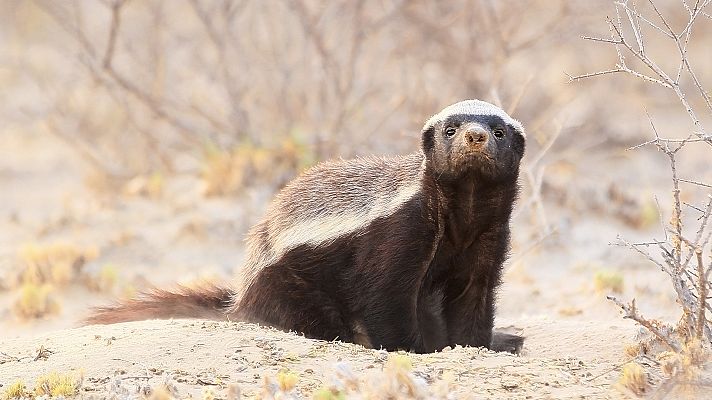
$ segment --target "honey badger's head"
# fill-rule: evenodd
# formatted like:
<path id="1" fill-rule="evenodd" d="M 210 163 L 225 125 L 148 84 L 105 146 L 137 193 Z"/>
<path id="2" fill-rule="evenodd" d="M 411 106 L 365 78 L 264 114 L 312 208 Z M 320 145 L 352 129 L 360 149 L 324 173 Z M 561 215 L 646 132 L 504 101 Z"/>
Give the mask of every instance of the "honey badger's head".
<path id="1" fill-rule="evenodd" d="M 490 181 L 511 181 L 517 178 L 520 161 L 524 153 L 525 145 L 525 134 L 521 123 L 511 117 L 498 107 L 486 102 L 477 100 L 467 100 L 448 106 L 425 123 L 422 133 L 422 149 L 427 158 L 432 172 L 439 181 L 453 181 L 469 177 L 484 179 Z"/>

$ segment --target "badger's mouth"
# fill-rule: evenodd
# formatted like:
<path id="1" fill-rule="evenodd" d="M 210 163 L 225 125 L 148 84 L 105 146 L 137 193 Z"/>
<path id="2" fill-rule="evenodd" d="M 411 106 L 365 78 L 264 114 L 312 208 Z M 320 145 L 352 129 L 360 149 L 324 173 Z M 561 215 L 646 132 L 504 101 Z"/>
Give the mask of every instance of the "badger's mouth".
<path id="1" fill-rule="evenodd" d="M 479 150 L 481 151 L 470 151 L 468 155 L 473 158 L 478 159 L 483 159 L 493 164 L 495 163 L 495 161 L 493 157 L 487 153 L 486 148 L 483 148 Z"/>
<path id="2" fill-rule="evenodd" d="M 497 164 L 495 158 L 487 151 L 486 147 L 478 147 L 476 148 L 471 148 L 458 152 L 456 157 L 453 159 L 454 163 L 461 174 L 470 175 L 468 174 L 487 175 L 492 175 L 496 173 L 496 166 Z"/>
<path id="3" fill-rule="evenodd" d="M 459 158 L 463 161 L 470 163 L 488 163 L 495 164 L 495 158 L 490 147 L 487 143 L 484 143 L 480 145 L 469 146 L 461 149 L 458 153 Z"/>

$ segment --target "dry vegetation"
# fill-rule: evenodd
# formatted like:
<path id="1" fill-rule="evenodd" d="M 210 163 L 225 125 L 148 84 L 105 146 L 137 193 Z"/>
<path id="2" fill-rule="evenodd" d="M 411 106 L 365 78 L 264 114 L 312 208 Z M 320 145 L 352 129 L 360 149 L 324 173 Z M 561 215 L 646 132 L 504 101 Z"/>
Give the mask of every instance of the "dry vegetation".
<path id="1" fill-rule="evenodd" d="M 707 363 L 712 335 L 709 274 L 712 267 L 712 171 L 710 167 L 711 71 L 712 6 L 708 0 L 590 2 L 586 0 L 459 0 L 440 2 L 361 0 L 314 1 L 130 0 L 6 1 L 0 4 L 0 180 L 5 196 L 0 205 L 0 322 L 16 333 L 72 326 L 87 306 L 150 284 L 220 277 L 239 265 L 242 235 L 258 218 L 271 194 L 305 168 L 323 159 L 371 154 L 404 154 L 417 148 L 421 124 L 433 111 L 462 98 L 478 98 L 499 104 L 528 127 L 528 148 L 522 172 L 522 191 L 514 219 L 514 244 L 498 312 L 512 322 L 525 315 L 548 315 L 561 320 L 590 321 L 616 318 L 603 296 L 613 294 L 625 317 L 638 321 L 651 332 L 614 361 L 618 366 L 591 378 L 592 385 L 615 376 L 625 394 L 659 396 L 708 385 Z M 336 399 L 381 391 L 404 397 L 447 395 L 412 378 L 406 364 L 395 362 L 384 382 L 354 381 L 348 370 L 338 369 L 336 383 L 316 392 L 317 398 Z M 287 371 L 264 380 L 264 398 L 290 398 L 294 377 Z M 6 382 L 0 377 L 7 398 L 40 395 L 32 384 Z M 176 397 L 169 380 L 142 395 L 158 399 Z M 625 238 L 616 243 L 643 255 L 643 260 L 605 245 L 619 234 Z M 677 313 L 682 315 L 675 323 L 658 321 Z"/>
<path id="2" fill-rule="evenodd" d="M 86 269 L 87 264 L 99 256 L 99 250 L 93 247 L 82 248 L 66 243 L 51 243 L 46 245 L 32 244 L 26 244 L 19 250 L 16 261 L 16 269 L 3 280 L 3 285 L 5 290 L 19 289 L 19 295 L 13 305 L 13 311 L 19 319 L 35 319 L 48 317 L 58 313 L 61 307 L 57 292 L 68 290 L 77 285 L 82 286 L 92 291 L 108 293 L 115 293 L 119 282 L 118 271 L 112 265 L 103 265 L 97 272 Z"/>
<path id="3" fill-rule="evenodd" d="M 710 298 L 712 263 L 712 193 L 710 184 L 680 177 L 677 166 L 685 160 L 684 149 L 689 146 L 700 145 L 708 154 L 708 162 L 712 154 L 712 133 L 706 129 L 702 114 L 712 114 L 712 99 L 698 76 L 699 69 L 693 67 L 695 60 L 688 51 L 695 39 L 700 39 L 697 29 L 706 19 L 712 19 L 706 9 L 712 2 L 708 0 L 689 2 L 682 0 L 677 14 L 665 14 L 653 0 L 641 5 L 625 0 L 615 4 L 615 17 L 608 19 L 610 37 L 583 37 L 588 40 L 614 46 L 618 57 L 613 69 L 571 77 L 572 81 L 601 76 L 622 73 L 667 89 L 676 96 L 690 120 L 689 128 L 678 128 L 682 132 L 688 132 L 681 138 L 662 137 L 652 119 L 648 114 L 654 138 L 629 149 L 633 150 L 646 146 L 654 146 L 668 158 L 671 178 L 671 210 L 668 222 L 664 219 L 664 210 L 658 209 L 664 238 L 641 242 L 619 239 L 618 244 L 629 248 L 642 255 L 666 274 L 676 294 L 681 316 L 676 325 L 641 316 L 634 299 L 625 303 L 612 296 L 608 298 L 621 308 L 625 317 L 636 321 L 650 333 L 651 339 L 637 346 L 638 359 L 652 360 L 652 364 L 661 374 L 656 381 L 663 379 L 662 387 L 656 390 L 656 395 L 663 396 L 679 389 L 684 393 L 701 393 L 712 385 L 709 374 L 705 374 L 712 351 L 712 331 Z M 623 370 L 621 383 L 637 395 L 646 394 L 647 390 L 646 373 L 640 365 L 631 362 Z M 661 40 L 674 43 L 676 57 L 661 57 L 648 51 Z M 701 203 L 691 204 L 684 201 L 683 183 L 695 186 L 705 194 Z M 651 252 L 651 248 L 657 249 L 659 256 Z M 662 352 L 655 344 L 666 349 Z"/>
<path id="4" fill-rule="evenodd" d="M 35 24 L 52 26 L 43 35 L 61 34 L 69 40 L 47 52 L 30 56 L 26 75 L 44 95 L 43 103 L 32 108 L 33 118 L 68 145 L 92 168 L 89 182 L 100 190 L 126 186 L 128 181 L 139 178 L 148 193 L 160 192 L 159 176 L 194 169 L 202 173 L 208 195 L 239 194 L 242 187 L 269 182 L 277 188 L 307 164 L 336 155 L 347 157 L 370 152 L 411 152 L 423 118 L 454 98 L 483 97 L 500 104 L 528 122 L 530 133 L 541 146 L 551 146 L 553 133 L 561 133 L 561 108 L 572 96 L 572 91 L 553 84 L 562 81 L 561 72 L 529 70 L 521 68 L 542 58 L 540 48 L 559 45 L 561 35 L 572 27 L 566 22 L 573 6 L 565 1 L 502 5 L 488 0 L 424 4 L 399 1 L 386 2 L 342 1 L 320 6 L 318 2 L 219 2 L 191 0 L 168 4 L 164 1 L 135 2 L 107 1 L 62 3 L 42 1 L 16 6 Z M 49 80 L 40 64 L 58 61 L 71 65 Z M 526 177 L 541 187 L 543 166 L 534 161 Z M 540 25 L 522 23 L 535 18 Z"/>
<path id="5" fill-rule="evenodd" d="M 71 398 L 78 395 L 83 379 L 81 374 L 51 372 L 47 374 L 39 376 L 32 390 L 21 380 L 16 380 L 10 384 L 3 394 L 2 400 L 19 399 L 52 398 Z"/>
<path id="6" fill-rule="evenodd" d="M 564 67 L 579 69 L 600 57 L 601 50 L 583 48 L 573 40 L 594 18 L 582 17 L 596 7 L 585 1 L 496 2 L 485 0 L 437 3 L 340 1 L 324 4 L 301 0 L 278 2 L 225 1 L 135 2 L 124 1 L 56 2 L 39 0 L 7 7 L 27 23 L 18 26 L 17 35 L 26 35 L 35 46 L 23 49 L 23 57 L 13 57 L 16 77 L 42 96 L 42 102 L 20 105 L 23 110 L 18 122 L 46 132 L 66 143 L 87 166 L 86 182 L 100 193 L 125 193 L 159 198 L 170 178 L 186 173 L 201 176 L 204 195 L 241 195 L 251 186 L 278 188 L 305 167 L 321 159 L 376 153 L 405 153 L 414 149 L 422 122 L 430 113 L 455 99 L 478 97 L 497 103 L 527 123 L 530 140 L 524 175 L 525 192 L 518 216 L 536 225 L 535 239 L 542 239 L 555 232 L 542 192 L 568 207 L 603 210 L 636 227 L 656 216 L 649 202 L 612 184 L 603 197 L 583 198 L 563 182 L 576 171 L 575 159 L 603 142 L 629 141 L 632 137 L 616 138 L 617 124 L 594 116 L 603 114 L 617 116 L 624 99 L 607 99 L 604 105 L 577 100 L 575 87 L 565 85 Z M 584 122 L 600 136 L 579 140 L 567 136 Z M 66 40 L 47 43 L 55 35 Z"/>

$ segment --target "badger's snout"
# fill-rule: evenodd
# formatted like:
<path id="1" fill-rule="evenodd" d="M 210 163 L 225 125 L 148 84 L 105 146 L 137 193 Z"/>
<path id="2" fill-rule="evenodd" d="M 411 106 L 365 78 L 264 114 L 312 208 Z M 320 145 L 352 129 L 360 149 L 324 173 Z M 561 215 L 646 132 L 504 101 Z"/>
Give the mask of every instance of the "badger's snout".
<path id="1" fill-rule="evenodd" d="M 469 131 L 464 134 L 464 137 L 467 145 L 473 146 L 476 145 L 483 145 L 487 143 L 488 137 L 488 132 L 481 130 L 475 131 Z"/>
<path id="2" fill-rule="evenodd" d="M 473 150 L 480 151 L 487 148 L 491 139 L 491 134 L 489 130 L 482 126 L 478 124 L 471 124 L 466 126 L 462 136 L 465 145 L 467 149 Z"/>

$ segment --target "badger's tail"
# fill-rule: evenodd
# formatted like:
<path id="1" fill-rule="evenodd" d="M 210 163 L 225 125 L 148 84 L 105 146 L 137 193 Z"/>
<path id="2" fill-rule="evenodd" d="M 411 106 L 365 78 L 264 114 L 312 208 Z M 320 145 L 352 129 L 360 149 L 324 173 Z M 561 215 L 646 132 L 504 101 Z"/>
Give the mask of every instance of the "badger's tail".
<path id="1" fill-rule="evenodd" d="M 222 320 L 226 318 L 226 311 L 231 306 L 234 296 L 233 289 L 208 285 L 195 288 L 179 287 L 174 291 L 155 289 L 145 292 L 134 298 L 110 306 L 94 308 L 90 316 L 84 320 L 84 325 L 97 324 L 105 324 L 152 319 L 191 318 Z"/>

